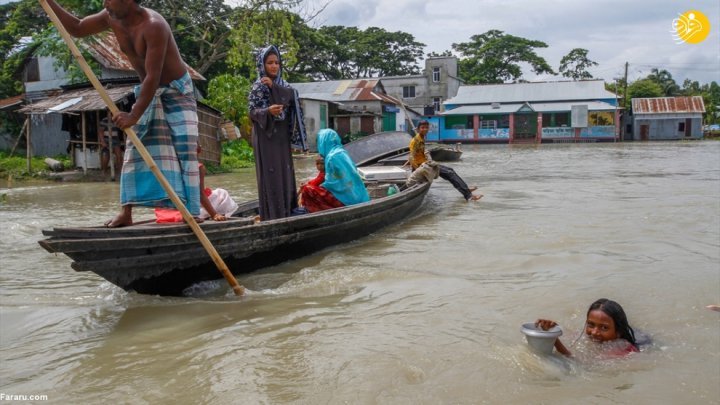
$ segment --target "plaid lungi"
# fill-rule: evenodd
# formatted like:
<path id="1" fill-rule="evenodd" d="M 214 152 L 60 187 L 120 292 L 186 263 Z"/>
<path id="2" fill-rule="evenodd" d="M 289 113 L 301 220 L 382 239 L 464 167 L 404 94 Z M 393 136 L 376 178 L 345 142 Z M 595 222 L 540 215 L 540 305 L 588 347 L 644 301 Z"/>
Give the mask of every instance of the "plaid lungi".
<path id="1" fill-rule="evenodd" d="M 187 72 L 183 77 L 157 89 L 155 96 L 139 121 L 133 128 L 166 179 L 192 215 L 197 216 L 200 212 L 199 172 L 197 154 L 198 130 L 198 121 L 192 81 Z M 121 197 L 121 205 L 135 205 L 172 208 L 174 205 L 137 150 L 128 139 L 120 181 Z M 140 86 L 135 87 L 136 98 L 139 97 Z"/>

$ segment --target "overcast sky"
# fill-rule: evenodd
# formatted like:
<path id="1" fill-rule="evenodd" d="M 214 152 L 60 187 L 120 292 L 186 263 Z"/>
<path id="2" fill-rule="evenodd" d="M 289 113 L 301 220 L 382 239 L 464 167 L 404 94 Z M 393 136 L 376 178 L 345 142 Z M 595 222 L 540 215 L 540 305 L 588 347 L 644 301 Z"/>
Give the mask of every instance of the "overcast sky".
<path id="1" fill-rule="evenodd" d="M 720 1 L 716 0 L 434 0 L 304 0 L 302 14 L 309 14 L 327 4 L 326 8 L 311 22 L 311 26 L 330 25 L 356 26 L 363 29 L 372 26 L 381 27 L 389 31 L 401 31 L 411 33 L 418 42 L 426 44 L 425 53 L 450 50 L 452 43 L 468 42 L 473 35 L 496 29 L 512 35 L 545 42 L 549 47 L 535 50 L 557 71 L 561 58 L 574 48 L 587 48 L 589 58 L 600 64 L 589 71 L 595 76 L 609 81 L 624 75 L 624 62 L 629 62 L 629 77 L 631 81 L 645 76 L 655 67 L 668 70 L 680 86 L 686 77 L 701 82 L 720 81 Z M 707 39 L 698 44 L 676 43 L 671 32 L 673 19 L 689 10 L 698 10 L 707 16 L 712 28 Z M 528 80 L 563 80 L 562 76 L 545 75 L 538 77 L 526 68 L 523 77 Z M 237 5 L 243 0 L 225 0 L 228 4 Z M 1 5 L 9 0 L 0 0 Z"/>
<path id="2" fill-rule="evenodd" d="M 549 47 L 535 50 L 557 71 L 562 57 L 574 48 L 587 48 L 589 58 L 600 64 L 589 71 L 595 76 L 609 81 L 624 75 L 624 62 L 629 62 L 629 79 L 634 80 L 647 75 L 653 67 L 668 70 L 680 86 L 686 77 L 701 82 L 720 81 L 720 1 L 716 0 L 442 0 L 333 0 L 310 25 L 342 25 L 363 28 L 375 26 L 391 31 L 401 31 L 411 33 L 418 42 L 426 44 L 425 53 L 450 50 L 452 43 L 469 42 L 471 36 L 495 29 L 520 37 L 545 42 Z M 676 43 L 671 34 L 672 20 L 688 10 L 698 10 L 707 16 L 711 25 L 710 36 L 700 44 Z M 528 80 L 563 80 L 562 76 L 536 76 L 528 69 L 524 69 L 524 78 Z M 311 9 L 317 9 L 328 1 L 320 0 L 307 0 Z"/>

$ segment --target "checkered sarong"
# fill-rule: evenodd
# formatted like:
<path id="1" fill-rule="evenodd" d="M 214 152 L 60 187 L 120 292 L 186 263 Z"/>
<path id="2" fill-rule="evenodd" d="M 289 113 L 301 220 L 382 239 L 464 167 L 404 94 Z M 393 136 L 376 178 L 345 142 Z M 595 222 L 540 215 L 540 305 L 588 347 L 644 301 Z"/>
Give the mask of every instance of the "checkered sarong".
<path id="1" fill-rule="evenodd" d="M 147 150 L 166 179 L 192 215 L 197 216 L 200 212 L 199 172 L 197 154 L 198 130 L 197 106 L 193 91 L 193 86 L 190 76 L 186 73 L 183 77 L 157 89 L 155 96 L 139 121 L 133 128 Z M 163 188 L 130 140 L 128 139 L 120 181 L 121 197 L 121 205 L 129 204 L 145 206 L 173 208 L 174 206 Z M 135 87 L 136 98 L 139 98 L 140 86 Z"/>

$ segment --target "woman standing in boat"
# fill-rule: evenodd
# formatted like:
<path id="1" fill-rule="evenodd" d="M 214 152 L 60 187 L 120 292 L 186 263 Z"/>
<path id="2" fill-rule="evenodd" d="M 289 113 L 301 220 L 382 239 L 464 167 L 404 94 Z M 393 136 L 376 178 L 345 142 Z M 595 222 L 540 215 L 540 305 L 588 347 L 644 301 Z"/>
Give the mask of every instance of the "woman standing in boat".
<path id="1" fill-rule="evenodd" d="M 260 220 L 267 220 L 288 217 L 297 205 L 296 183 L 291 152 L 291 147 L 306 151 L 306 138 L 302 116 L 296 91 L 282 79 L 282 62 L 277 46 L 271 45 L 259 51 L 257 60 L 258 78 L 253 84 L 249 97 L 249 111 L 253 126 L 252 137 L 254 151 L 259 202 Z"/>

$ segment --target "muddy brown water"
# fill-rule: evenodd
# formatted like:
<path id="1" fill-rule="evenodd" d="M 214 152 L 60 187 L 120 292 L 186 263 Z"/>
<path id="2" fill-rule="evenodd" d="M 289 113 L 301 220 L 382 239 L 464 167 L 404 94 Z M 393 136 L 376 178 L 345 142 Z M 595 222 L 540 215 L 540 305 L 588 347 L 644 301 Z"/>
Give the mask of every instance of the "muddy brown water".
<path id="1" fill-rule="evenodd" d="M 478 185 L 485 196 L 479 203 L 466 203 L 446 181 L 435 182 L 421 209 L 412 218 L 363 239 L 239 278 L 251 291 L 239 300 L 222 281 L 197 286 L 190 297 L 170 298 L 126 293 L 92 274 L 74 272 L 67 257 L 46 253 L 37 243 L 42 229 L 58 225 L 100 224 L 117 211 L 117 183 L 17 184 L 0 190 L 0 395 L 48 395 L 47 403 L 380 404 L 676 403 L 713 404 L 720 403 L 720 313 L 704 309 L 707 304 L 720 304 L 720 141 L 522 146 L 464 146 L 463 160 L 450 165 L 471 184 Z M 556 356 L 540 357 L 529 351 L 520 330 L 522 324 L 544 316 L 559 321 L 567 344 L 580 332 L 588 304 L 601 296 L 614 299 L 623 305 L 633 326 L 653 337 L 653 344 L 642 352 L 620 360 L 568 360 Z M 208 177 L 208 185 L 227 188 L 238 201 L 249 199 L 256 193 L 252 169 L 238 173 Z M 298 180 L 314 177 L 313 159 L 297 160 Z M 148 216 L 149 211 L 137 210 L 138 220 Z"/>

